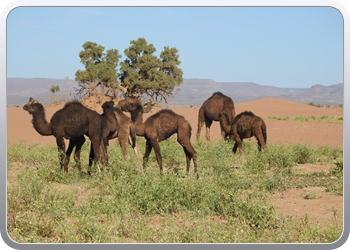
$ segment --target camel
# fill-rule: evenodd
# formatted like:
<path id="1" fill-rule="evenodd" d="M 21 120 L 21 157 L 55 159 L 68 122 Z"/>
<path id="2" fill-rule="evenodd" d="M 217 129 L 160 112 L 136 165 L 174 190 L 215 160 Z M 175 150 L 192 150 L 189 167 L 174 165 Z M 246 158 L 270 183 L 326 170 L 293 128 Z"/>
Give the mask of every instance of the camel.
<path id="1" fill-rule="evenodd" d="M 239 147 L 241 157 L 243 154 L 242 141 L 246 138 L 256 137 L 258 144 L 258 149 L 260 153 L 262 147 L 267 150 L 266 142 L 267 142 L 266 126 L 265 123 L 261 117 L 255 115 L 250 111 L 244 111 L 235 117 L 232 123 L 229 123 L 229 115 L 225 112 L 221 112 L 219 115 L 220 122 L 225 131 L 228 135 L 232 136 L 235 142 L 234 146 L 232 150 L 232 158 L 236 152 L 238 147 Z"/>
<path id="2" fill-rule="evenodd" d="M 198 119 L 198 127 L 196 136 L 198 141 L 200 137 L 200 133 L 202 128 L 205 122 L 206 128 L 206 139 L 210 142 L 210 128 L 213 121 L 219 121 L 219 116 L 220 112 L 226 112 L 228 116 L 229 122 L 233 121 L 235 114 L 234 102 L 231 98 L 225 95 L 220 92 L 216 92 L 205 101 L 199 110 Z M 223 138 L 227 138 L 227 134 L 220 124 L 221 130 L 221 134 Z"/>
<path id="3" fill-rule="evenodd" d="M 177 133 L 178 138 L 177 139 L 178 143 L 182 146 L 186 156 L 186 161 L 187 165 L 186 170 L 188 175 L 191 158 L 193 159 L 194 167 L 194 172 L 197 172 L 197 153 L 191 144 L 190 140 L 191 134 L 191 127 L 188 121 L 183 116 L 179 115 L 168 109 L 163 109 L 151 116 L 143 123 L 143 115 L 144 111 L 140 101 L 131 97 L 127 97 L 119 102 L 117 106 L 119 108 L 123 111 L 131 113 L 131 119 L 134 123 L 136 128 L 136 135 L 143 136 L 146 140 L 146 144 L 145 153 L 143 158 L 145 167 L 152 149 L 154 148 L 158 164 L 161 172 L 163 171 L 162 160 L 159 143 L 164 140 L 169 138 L 173 134 Z"/>
<path id="4" fill-rule="evenodd" d="M 76 160 L 79 170 L 81 170 L 80 159 L 80 154 L 81 148 L 85 141 L 84 135 L 88 136 L 93 146 L 93 150 L 95 154 L 94 161 L 100 172 L 100 169 L 97 163 L 101 157 L 104 162 L 104 152 L 101 152 L 102 135 L 101 132 L 103 128 L 103 124 L 101 120 L 100 115 L 96 112 L 87 108 L 77 101 L 73 101 L 66 103 L 64 107 L 56 112 L 47 123 L 44 106 L 30 96 L 28 103 L 23 106 L 23 109 L 29 112 L 33 117 L 32 122 L 35 130 L 40 134 L 44 136 L 48 136 L 53 135 L 56 139 L 56 141 L 60 155 L 60 167 L 66 172 L 68 172 L 68 166 L 70 155 L 74 147 L 76 147 L 74 158 Z M 64 138 L 69 139 L 69 145 L 67 151 L 65 151 L 65 145 Z"/>
<path id="5" fill-rule="evenodd" d="M 108 144 L 108 140 L 114 139 L 118 137 L 119 144 L 122 149 L 123 155 L 126 160 L 131 160 L 127 150 L 127 146 L 128 138 L 130 138 L 129 144 L 130 143 L 137 157 L 140 158 L 140 153 L 137 145 L 136 134 L 135 126 L 130 118 L 123 113 L 119 108 L 114 107 L 114 101 L 104 102 L 102 106 L 103 112 L 102 117 L 107 120 L 107 126 L 106 130 L 107 136 L 106 135 L 107 142 L 104 143 L 107 149 Z"/>

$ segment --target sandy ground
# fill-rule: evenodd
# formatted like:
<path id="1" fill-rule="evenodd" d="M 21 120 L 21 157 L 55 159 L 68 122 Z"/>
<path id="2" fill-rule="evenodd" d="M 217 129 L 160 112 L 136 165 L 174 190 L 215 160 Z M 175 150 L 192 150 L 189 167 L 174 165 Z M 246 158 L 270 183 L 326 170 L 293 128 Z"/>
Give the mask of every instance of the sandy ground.
<path id="1" fill-rule="evenodd" d="M 316 146 L 327 145 L 331 147 L 336 147 L 343 148 L 343 124 L 338 124 L 319 122 L 312 122 L 290 121 L 271 119 L 265 119 L 270 116 L 281 117 L 308 117 L 312 116 L 319 117 L 326 116 L 339 118 L 343 118 L 343 108 L 337 107 L 316 107 L 280 99 L 274 98 L 267 98 L 255 101 L 235 104 L 236 114 L 246 110 L 250 110 L 265 120 L 267 127 L 268 143 L 292 143 L 303 142 Z M 277 193 L 272 196 L 276 212 L 288 216 L 293 216 L 300 218 L 307 214 L 310 220 L 316 218 L 326 223 L 332 223 L 335 210 L 339 212 L 339 223 L 343 223 L 343 196 L 326 193 L 322 190 L 304 190 L 291 190 L 287 192 Z M 32 116 L 30 115 L 20 107 L 7 107 L 7 142 L 15 143 L 24 142 L 30 145 L 37 143 L 41 145 L 49 144 L 55 145 L 55 138 L 52 136 L 45 137 L 38 134 L 34 129 L 31 122 Z M 195 140 L 197 129 L 197 124 L 199 107 L 193 107 L 191 108 L 172 108 L 174 112 L 184 116 L 190 123 L 192 127 L 192 140 Z M 332 166 L 308 165 L 298 167 L 300 171 L 310 172 L 321 171 L 326 171 Z M 220 139 L 220 128 L 218 122 L 213 122 L 210 133 L 212 141 Z M 48 122 L 51 117 L 58 109 L 63 107 L 63 104 L 46 106 L 46 115 Z M 101 113 L 102 100 L 89 100 L 85 105 Z M 306 192 L 317 192 L 322 193 L 318 198 L 309 200 L 303 198 Z M 155 112 L 161 108 L 155 108 L 149 113 L 144 115 L 144 120 Z M 205 137 L 205 126 L 202 127 L 201 134 L 201 138 Z"/>

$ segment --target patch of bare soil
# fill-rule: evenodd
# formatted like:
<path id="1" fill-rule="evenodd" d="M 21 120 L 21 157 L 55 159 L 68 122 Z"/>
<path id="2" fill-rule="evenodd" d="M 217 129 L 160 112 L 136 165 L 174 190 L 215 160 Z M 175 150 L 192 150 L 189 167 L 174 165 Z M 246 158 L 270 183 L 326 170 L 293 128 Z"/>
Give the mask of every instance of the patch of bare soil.
<path id="1" fill-rule="evenodd" d="M 266 118 L 270 116 L 283 117 L 307 117 L 314 116 L 316 117 L 327 116 L 340 118 L 343 117 L 343 109 L 339 107 L 321 108 L 285 100 L 274 98 L 268 98 L 255 101 L 235 104 L 236 114 L 248 110 L 252 111 L 256 115 L 261 117 L 266 121 L 268 139 L 267 144 L 272 143 L 306 143 L 310 145 L 336 147 L 343 148 L 343 124 L 335 124 L 320 122 L 311 122 L 272 120 Z M 273 197 L 273 203 L 277 212 L 287 216 L 292 216 L 299 218 L 307 214 L 310 222 L 316 221 L 316 219 L 321 223 L 331 223 L 335 219 L 334 214 L 338 214 L 337 222 L 342 224 L 343 214 L 343 196 L 336 195 L 328 193 L 321 189 L 309 190 L 311 189 L 294 189 L 286 192 L 276 193 Z M 20 107 L 7 107 L 7 142 L 18 143 L 22 141 L 28 144 L 56 145 L 54 136 L 41 136 L 35 131 L 31 122 L 32 118 L 29 114 Z M 197 131 L 197 124 L 199 107 L 191 108 L 172 108 L 174 112 L 184 116 L 188 120 L 192 127 L 192 140 L 195 140 L 195 135 Z M 101 106 L 105 99 L 97 98 L 93 98 L 84 102 L 85 105 L 101 113 Z M 330 166 L 315 165 L 303 165 L 296 169 L 307 173 L 326 170 L 324 169 Z M 220 127 L 218 122 L 213 122 L 210 132 L 211 140 L 216 140 L 220 139 Z M 62 104 L 46 106 L 46 117 L 48 121 L 57 110 L 63 107 L 64 103 L 60 103 Z M 155 107 L 150 113 L 144 114 L 144 120 L 160 109 Z M 201 139 L 205 137 L 205 127 L 203 126 L 201 130 Z M 12 178 L 10 174 L 7 178 Z"/>
<path id="2" fill-rule="evenodd" d="M 277 214 L 281 214 L 285 217 L 291 217 L 301 219 L 306 216 L 307 216 L 310 225 L 315 226 L 317 222 L 320 225 L 329 225 L 335 223 L 338 225 L 343 225 L 343 196 L 333 193 L 326 192 L 325 187 L 307 187 L 300 189 L 297 188 L 285 191 L 275 193 L 272 197 L 274 207 Z M 300 164 L 293 170 L 297 173 L 303 173 L 308 174 L 316 172 L 327 172 L 333 166 L 329 164 L 324 165 L 318 164 Z"/>

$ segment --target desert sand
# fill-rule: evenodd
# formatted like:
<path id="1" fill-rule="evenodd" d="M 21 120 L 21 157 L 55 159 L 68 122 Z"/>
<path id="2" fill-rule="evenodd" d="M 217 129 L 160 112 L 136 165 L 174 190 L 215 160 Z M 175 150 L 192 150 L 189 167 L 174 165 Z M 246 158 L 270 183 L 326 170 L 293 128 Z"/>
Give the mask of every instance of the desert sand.
<path id="1" fill-rule="evenodd" d="M 327 145 L 331 147 L 338 147 L 343 148 L 343 124 L 338 124 L 319 122 L 285 121 L 286 120 L 268 119 L 265 118 L 273 116 L 282 118 L 287 116 L 291 118 L 298 117 L 308 117 L 312 116 L 319 117 L 326 116 L 339 118 L 343 118 L 343 108 L 337 107 L 317 107 L 275 98 L 267 98 L 260 100 L 249 102 L 235 104 L 236 114 L 248 110 L 252 111 L 256 115 L 261 117 L 265 120 L 267 127 L 268 143 L 293 143 L 302 142 L 317 146 L 322 146 Z M 22 141 L 30 145 L 36 143 L 43 145 L 47 144 L 54 145 L 56 139 L 52 136 L 45 137 L 38 134 L 34 129 L 31 122 L 33 117 L 20 107 L 7 107 L 7 142 L 18 143 Z M 195 141 L 195 135 L 197 131 L 197 124 L 199 107 L 195 107 L 189 108 L 172 108 L 173 111 L 184 116 L 188 120 L 192 127 L 192 135 L 191 139 Z M 91 99 L 84 103 L 87 107 L 95 110 L 100 113 L 102 112 L 101 106 L 104 101 L 97 99 Z M 45 106 L 47 120 L 49 121 L 51 117 L 58 109 L 62 108 L 64 103 L 53 105 Z M 212 140 L 216 140 L 220 139 L 220 129 L 219 122 L 213 122 L 210 134 Z M 162 108 L 154 108 L 150 113 L 144 114 L 144 120 L 148 117 Z M 201 130 L 201 138 L 204 138 L 205 132 L 205 125 Z"/>

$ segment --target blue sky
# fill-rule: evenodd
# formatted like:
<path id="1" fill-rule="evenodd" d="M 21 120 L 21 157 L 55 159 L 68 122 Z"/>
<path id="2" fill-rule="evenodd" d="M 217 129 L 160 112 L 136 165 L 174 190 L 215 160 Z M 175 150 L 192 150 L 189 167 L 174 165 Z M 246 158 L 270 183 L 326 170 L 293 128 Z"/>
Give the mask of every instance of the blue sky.
<path id="1" fill-rule="evenodd" d="M 78 55 L 84 42 L 91 41 L 110 49 L 118 49 L 124 60 L 124 50 L 130 46 L 130 41 L 143 37 L 157 49 L 156 56 L 162 51 L 164 46 L 175 47 L 179 50 L 180 67 L 184 73 L 183 78 L 197 78 L 212 79 L 218 82 L 252 82 L 262 85 L 281 87 L 297 87 L 306 88 L 317 84 L 328 85 L 343 83 L 343 20 L 340 12 L 332 7 L 19 7 L 9 13 L 7 21 L 7 77 L 41 78 L 74 79 L 76 70 L 84 68 Z"/>

